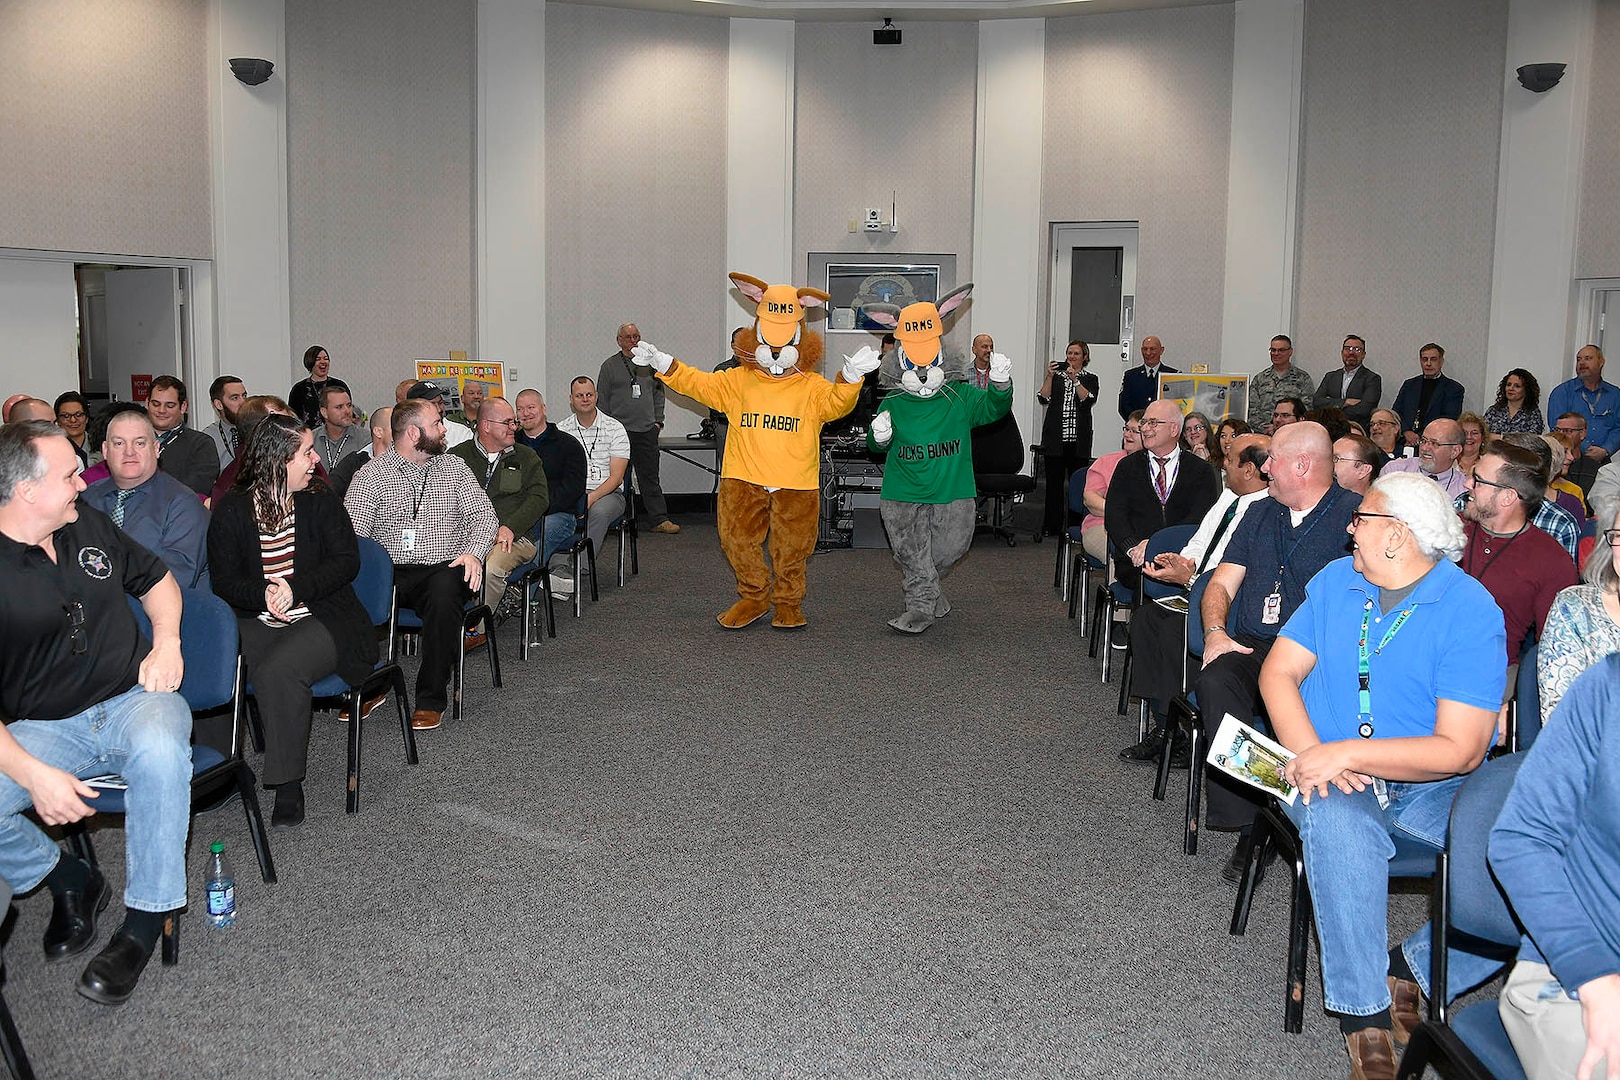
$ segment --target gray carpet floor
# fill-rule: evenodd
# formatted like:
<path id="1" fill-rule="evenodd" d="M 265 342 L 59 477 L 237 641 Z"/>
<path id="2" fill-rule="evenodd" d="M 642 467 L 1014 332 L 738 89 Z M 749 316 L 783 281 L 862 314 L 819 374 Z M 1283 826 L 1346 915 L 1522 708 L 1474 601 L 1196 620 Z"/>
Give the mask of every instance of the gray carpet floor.
<path id="1" fill-rule="evenodd" d="M 713 618 L 735 595 L 710 518 L 689 513 L 679 536 L 643 535 L 640 574 L 621 590 L 604 571 L 602 598 L 521 662 L 515 622 L 499 632 L 505 687 L 494 691 L 481 654 L 469 658 L 466 718 L 420 736 L 420 765 L 408 767 L 390 708 L 368 721 L 359 814 L 343 813 L 345 725 L 316 714 L 303 828 L 271 835 L 280 881 L 261 883 L 238 804 L 195 818 L 190 848 L 191 910 L 184 919 L 179 967 L 150 967 L 134 1000 L 113 1011 L 73 992 L 82 959 L 47 968 L 37 946 L 51 906 L 43 891 L 17 900 L 5 992 L 41 1076 L 196 1077 L 820 1077 L 1010 1076 L 1299 1078 L 1349 1073 L 1312 964 L 1303 1035 L 1281 1032 L 1288 885 L 1280 867 L 1261 884 L 1246 938 L 1227 935 L 1233 891 L 1219 876 L 1232 841 L 1209 833 L 1196 859 L 1180 853 L 1181 772 L 1164 804 L 1150 800 L 1151 771 L 1115 757 L 1136 735 L 1051 584 L 1054 545 L 981 539 L 946 584 L 955 611 L 920 638 L 896 634 L 884 624 L 902 609 L 898 571 L 885 550 L 831 551 L 812 559 L 806 631 L 722 631 Z M 216 931 L 199 915 L 208 842 L 222 840 L 237 869 L 238 925 Z M 122 886 L 122 831 L 100 826 L 96 845 L 112 880 Z M 1390 921 L 1401 934 L 1425 918 L 1426 897 L 1397 896 Z"/>

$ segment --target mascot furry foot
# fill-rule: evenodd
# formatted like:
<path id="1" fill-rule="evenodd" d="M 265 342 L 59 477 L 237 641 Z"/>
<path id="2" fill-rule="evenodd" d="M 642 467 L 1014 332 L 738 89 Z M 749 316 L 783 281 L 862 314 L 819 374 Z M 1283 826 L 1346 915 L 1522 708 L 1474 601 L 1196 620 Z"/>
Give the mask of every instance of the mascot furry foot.
<path id="1" fill-rule="evenodd" d="M 803 628 L 808 624 L 802 613 L 801 605 L 797 602 L 782 601 L 775 606 L 775 613 L 771 624 L 775 629 L 795 630 Z"/>
<path id="2" fill-rule="evenodd" d="M 951 612 L 951 605 L 942 593 L 938 598 L 935 605 L 933 616 L 936 620 L 943 618 Z"/>
<path id="3" fill-rule="evenodd" d="M 889 621 L 888 625 L 901 632 L 912 634 L 920 634 L 927 630 L 935 621 L 934 617 L 926 614 L 908 609 L 905 613 Z"/>
<path id="4" fill-rule="evenodd" d="M 758 620 L 771 610 L 771 604 L 762 600 L 741 599 L 716 617 L 722 627 L 733 630 L 743 628 Z"/>

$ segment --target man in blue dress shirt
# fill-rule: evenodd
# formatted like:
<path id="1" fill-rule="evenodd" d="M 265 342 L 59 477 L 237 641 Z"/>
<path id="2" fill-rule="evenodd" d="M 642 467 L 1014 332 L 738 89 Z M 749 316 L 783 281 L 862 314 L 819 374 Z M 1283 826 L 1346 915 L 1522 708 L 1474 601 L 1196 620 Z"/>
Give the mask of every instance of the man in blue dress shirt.
<path id="1" fill-rule="evenodd" d="M 116 413 L 108 423 L 103 452 L 111 475 L 90 486 L 80 497 L 85 503 L 108 515 L 121 530 L 164 562 L 182 588 L 208 588 L 207 538 L 210 516 L 195 491 L 158 467 L 157 435 L 146 413 L 137 405 Z"/>
<path id="2" fill-rule="evenodd" d="M 1559 417 L 1568 411 L 1585 417 L 1587 426 L 1584 455 L 1599 462 L 1607 461 L 1620 447 L 1620 388 L 1602 380 L 1605 359 L 1600 348 L 1589 344 L 1580 349 L 1576 356 L 1576 377 L 1559 385 L 1549 394 L 1546 416 Z"/>

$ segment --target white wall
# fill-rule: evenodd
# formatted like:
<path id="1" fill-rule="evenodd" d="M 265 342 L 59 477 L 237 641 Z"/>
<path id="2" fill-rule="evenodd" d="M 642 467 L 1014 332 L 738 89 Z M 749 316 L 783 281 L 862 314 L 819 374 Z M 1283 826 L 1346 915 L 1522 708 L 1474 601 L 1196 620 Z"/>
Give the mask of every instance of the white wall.
<path id="1" fill-rule="evenodd" d="M 1304 116 L 1295 362 L 1317 379 L 1339 362 L 1343 337 L 1351 332 L 1367 338 L 1367 365 L 1383 375 L 1384 405 L 1392 403 L 1402 381 L 1417 374 L 1418 348 L 1432 340 L 1446 348 L 1446 373 L 1464 383 L 1468 409 L 1482 404 L 1490 302 L 1508 0 L 1310 0 L 1305 11 Z"/>
<path id="2" fill-rule="evenodd" d="M 414 373 L 414 360 L 474 348 L 473 179 L 474 168 L 476 21 L 474 0 L 288 0 L 286 25 L 291 311 L 291 341 L 279 394 L 305 375 L 300 356 L 312 342 L 328 347 L 335 375 L 349 383 L 362 410 L 393 401 L 394 384 Z"/>
<path id="3" fill-rule="evenodd" d="M 63 391 L 79 387 L 77 340 L 76 290 L 72 263 L 0 257 L 0 326 L 6 329 L 0 337 L 0 399 L 22 392 L 51 401 Z"/>

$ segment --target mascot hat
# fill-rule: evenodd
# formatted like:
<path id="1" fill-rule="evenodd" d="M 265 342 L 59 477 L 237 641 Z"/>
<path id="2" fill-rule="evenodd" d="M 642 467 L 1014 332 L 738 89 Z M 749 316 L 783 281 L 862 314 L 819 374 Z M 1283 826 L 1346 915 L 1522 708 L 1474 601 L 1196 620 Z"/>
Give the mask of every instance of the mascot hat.
<path id="1" fill-rule="evenodd" d="M 971 282 L 945 294 L 937 306 L 931 302 L 914 303 L 901 309 L 898 316 L 879 311 L 869 311 L 869 317 L 880 324 L 892 328 L 904 351 L 906 359 L 919 369 L 934 364 L 940 355 L 940 340 L 944 332 L 942 318 L 953 311 L 966 300 L 973 287 Z"/>
<path id="2" fill-rule="evenodd" d="M 801 332 L 807 308 L 823 307 L 830 298 L 829 294 L 812 288 L 787 285 L 771 285 L 745 274 L 731 273 L 729 278 L 745 296 L 756 302 L 756 333 L 761 344 L 777 350 L 795 342 Z"/>

